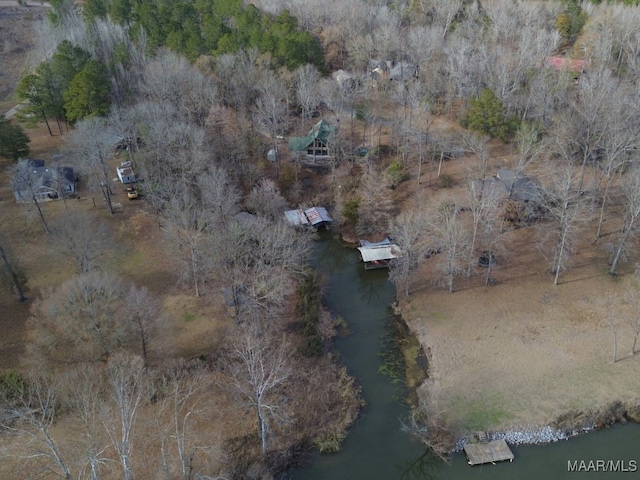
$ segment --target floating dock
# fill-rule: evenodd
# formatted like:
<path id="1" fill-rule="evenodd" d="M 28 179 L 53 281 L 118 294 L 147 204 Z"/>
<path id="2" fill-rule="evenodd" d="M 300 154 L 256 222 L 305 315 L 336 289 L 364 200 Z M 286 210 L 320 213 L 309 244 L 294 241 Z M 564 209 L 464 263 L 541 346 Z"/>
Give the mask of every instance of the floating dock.
<path id="1" fill-rule="evenodd" d="M 509 460 L 510 462 L 514 459 L 514 455 L 504 439 L 488 441 L 474 443 L 468 443 L 463 446 L 469 465 L 477 465 L 489 463 L 495 464 L 497 462 Z"/>

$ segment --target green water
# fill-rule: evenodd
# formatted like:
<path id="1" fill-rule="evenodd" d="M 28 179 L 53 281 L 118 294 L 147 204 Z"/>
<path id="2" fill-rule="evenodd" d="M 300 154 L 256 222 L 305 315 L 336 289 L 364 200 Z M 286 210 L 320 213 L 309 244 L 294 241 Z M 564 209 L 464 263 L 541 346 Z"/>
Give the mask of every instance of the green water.
<path id="1" fill-rule="evenodd" d="M 347 323 L 350 334 L 335 341 L 335 349 L 341 354 L 341 359 L 362 386 L 367 407 L 345 441 L 340 452 L 332 455 L 313 454 L 310 466 L 288 472 L 286 478 L 296 480 L 413 480 L 503 479 L 546 480 L 585 478 L 604 479 L 640 479 L 640 425 L 633 424 L 618 426 L 549 445 L 512 447 L 515 457 L 514 462 L 474 467 L 468 466 L 462 453 L 454 455 L 450 464 L 444 464 L 426 453 L 423 446 L 401 431 L 401 421 L 409 412 L 401 400 L 402 390 L 378 372 L 381 362 L 380 354 L 385 323 L 388 319 L 388 307 L 394 300 L 395 290 L 388 280 L 386 270 L 365 271 L 357 255 L 357 250 L 344 248 L 324 232 L 315 245 L 314 265 L 325 277 L 327 285 L 324 302 L 333 314 L 341 316 Z M 620 465 L 631 469 L 633 460 L 638 466 L 637 472 L 569 471 L 569 463 L 582 460 L 586 462 L 599 460 L 624 461 Z"/>

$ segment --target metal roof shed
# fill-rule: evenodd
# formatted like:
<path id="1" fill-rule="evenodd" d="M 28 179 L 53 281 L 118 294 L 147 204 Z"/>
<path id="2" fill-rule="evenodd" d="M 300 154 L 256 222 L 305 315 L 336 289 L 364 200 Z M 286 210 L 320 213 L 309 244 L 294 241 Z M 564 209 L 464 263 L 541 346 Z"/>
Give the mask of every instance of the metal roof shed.
<path id="1" fill-rule="evenodd" d="M 289 223 L 294 226 L 309 225 L 309 222 L 303 210 L 298 209 L 296 210 L 292 210 L 284 212 L 285 217 L 288 222 Z"/>
<path id="2" fill-rule="evenodd" d="M 370 246 L 357 247 L 365 264 L 365 269 L 370 269 L 383 268 L 388 266 L 391 260 L 400 256 L 399 248 L 393 244 L 388 244 L 384 245 Z"/>
<path id="3" fill-rule="evenodd" d="M 329 216 L 327 209 L 323 207 L 312 207 L 304 211 L 306 217 L 311 225 L 314 226 L 324 223 L 329 223 L 334 220 Z"/>

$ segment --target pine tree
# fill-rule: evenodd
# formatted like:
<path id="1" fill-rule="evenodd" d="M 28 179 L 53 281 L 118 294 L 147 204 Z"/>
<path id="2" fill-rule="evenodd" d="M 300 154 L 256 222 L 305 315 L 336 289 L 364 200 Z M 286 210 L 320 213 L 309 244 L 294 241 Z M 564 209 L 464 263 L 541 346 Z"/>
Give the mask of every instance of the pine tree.
<path id="1" fill-rule="evenodd" d="M 13 159 L 15 161 L 23 157 L 29 156 L 29 145 L 30 140 L 20 125 L 14 124 L 5 118 L 0 116 L 0 156 Z"/>

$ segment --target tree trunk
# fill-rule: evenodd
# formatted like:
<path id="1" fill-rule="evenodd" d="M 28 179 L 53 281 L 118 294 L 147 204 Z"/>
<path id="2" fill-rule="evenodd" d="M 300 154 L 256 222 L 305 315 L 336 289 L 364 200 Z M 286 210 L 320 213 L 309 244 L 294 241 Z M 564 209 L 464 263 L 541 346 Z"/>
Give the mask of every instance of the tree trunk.
<path id="1" fill-rule="evenodd" d="M 264 418 L 262 411 L 261 404 L 260 400 L 258 400 L 257 405 L 257 413 L 259 425 L 259 432 L 261 440 L 262 448 L 262 454 L 266 454 L 268 446 L 267 437 L 267 428 L 266 421 Z"/>
<path id="2" fill-rule="evenodd" d="M 105 199 L 107 203 L 107 204 L 110 214 L 114 214 L 113 205 L 111 199 L 111 197 L 108 185 L 104 184 L 101 187 Z"/>
<path id="3" fill-rule="evenodd" d="M 50 450 L 51 450 L 57 464 L 63 471 L 65 480 L 73 480 L 73 478 L 68 467 L 62 458 L 53 439 L 49 433 L 48 428 L 42 426 L 40 429 L 42 433 L 46 440 L 46 443 Z"/>
<path id="4" fill-rule="evenodd" d="M 558 285 L 559 274 L 561 269 L 562 263 L 562 259 L 564 252 L 566 242 L 566 238 L 567 234 L 566 229 L 563 229 L 563 234 L 562 232 L 561 240 L 557 254 L 557 258 L 555 264 L 555 270 L 554 285 Z"/>
<path id="5" fill-rule="evenodd" d="M 632 230 L 633 226 L 633 218 L 627 226 L 623 236 L 619 244 L 611 266 L 609 271 L 609 275 L 613 276 L 615 273 L 615 271 L 625 245 Z"/>
<path id="6" fill-rule="evenodd" d="M 609 175 L 605 183 L 605 190 L 604 190 L 598 225 L 596 236 L 594 243 L 597 242 L 601 235 L 601 229 L 604 217 L 605 207 L 607 201 L 608 195 L 608 191 L 610 186 L 611 180 L 611 176 Z"/>
<path id="7" fill-rule="evenodd" d="M 22 302 L 26 301 L 27 299 L 24 294 L 21 284 L 17 275 L 11 266 L 9 262 L 3 247 L 0 245 L 0 255 L 2 258 L 6 268 L 15 286 L 19 301 Z"/>
<path id="8" fill-rule="evenodd" d="M 32 199 L 37 209 L 42 223 L 47 234 L 51 233 L 43 214 L 42 210 L 38 201 L 35 195 L 32 195 Z"/>

